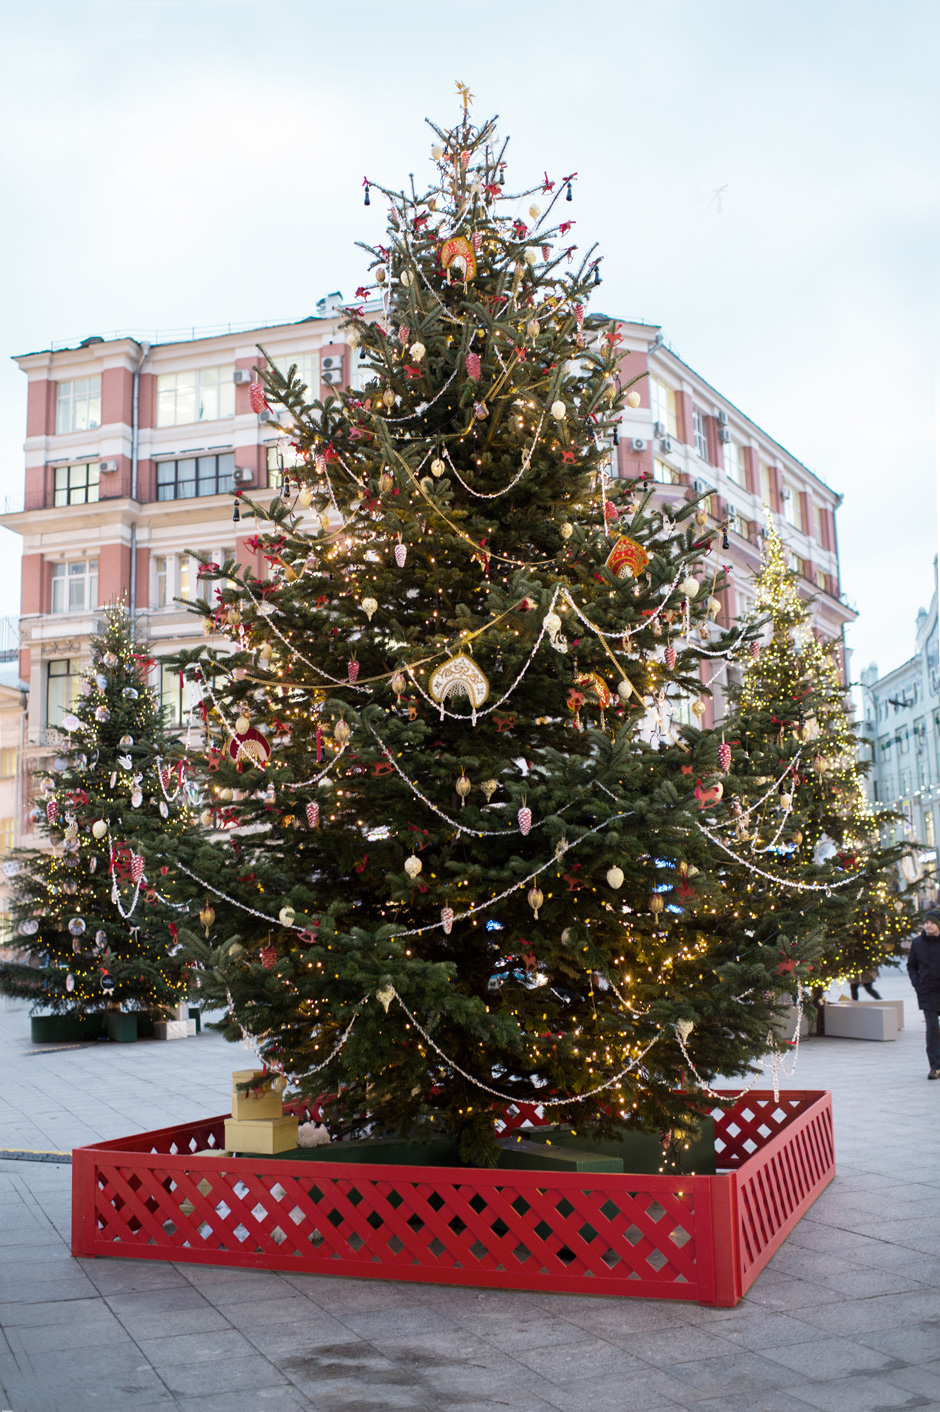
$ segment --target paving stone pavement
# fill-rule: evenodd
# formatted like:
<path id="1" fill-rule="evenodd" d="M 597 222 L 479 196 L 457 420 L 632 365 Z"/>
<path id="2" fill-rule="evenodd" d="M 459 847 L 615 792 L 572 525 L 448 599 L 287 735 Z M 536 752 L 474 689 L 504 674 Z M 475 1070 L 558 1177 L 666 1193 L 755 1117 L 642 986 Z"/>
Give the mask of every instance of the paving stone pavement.
<path id="1" fill-rule="evenodd" d="M 886 998 L 904 997 L 906 1028 L 893 1044 L 821 1039 L 804 1042 L 790 1087 L 833 1090 L 838 1175 L 734 1310 L 659 1301 L 488 1291 L 118 1260 L 74 1260 L 69 1256 L 70 1170 L 67 1165 L 0 1160 L 0 1409 L 19 1412 L 128 1412 L 170 1408 L 180 1412 L 497 1412 L 869 1412 L 940 1407 L 940 1083 L 926 1083 L 923 1026 L 904 973 L 885 973 L 879 985 Z M 0 1000 L 0 1148 L 58 1149 L 219 1113 L 227 1107 L 231 1070 L 249 1063 L 244 1051 L 209 1033 L 183 1042 L 38 1048 L 29 1043 L 26 1007 Z"/>

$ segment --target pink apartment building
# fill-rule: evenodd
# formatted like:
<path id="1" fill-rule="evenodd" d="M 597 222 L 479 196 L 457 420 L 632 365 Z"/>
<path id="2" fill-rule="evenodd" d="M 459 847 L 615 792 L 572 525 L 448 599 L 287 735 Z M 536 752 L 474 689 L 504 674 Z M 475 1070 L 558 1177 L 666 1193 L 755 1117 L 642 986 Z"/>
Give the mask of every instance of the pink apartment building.
<path id="1" fill-rule="evenodd" d="M 0 520 L 23 538 L 19 676 L 28 686 L 28 716 L 22 733 L 24 778 L 55 750 L 63 714 L 71 701 L 101 606 L 124 594 L 159 656 L 201 637 L 200 624 L 175 600 L 199 595 L 198 560 L 231 554 L 263 574 L 264 565 L 247 545 L 252 522 L 233 523 L 231 490 L 238 485 L 251 495 L 278 481 L 279 437 L 270 422 L 252 413 L 247 395 L 260 344 L 282 369 L 295 362 L 312 392 L 324 396 L 338 383 L 361 384 L 363 364 L 342 340 L 339 295 L 319 301 L 316 315 L 300 321 L 170 341 L 94 337 L 74 347 L 25 354 L 15 359 L 29 379 L 24 495 Z M 669 350 L 656 326 L 626 321 L 620 324 L 627 376 L 648 369 L 649 377 L 638 384 L 642 405 L 625 411 L 617 447 L 611 447 L 611 472 L 623 477 L 649 474 L 662 501 L 706 493 L 711 516 L 727 525 L 728 546 L 720 557 L 732 567 L 732 586 L 724 593 L 720 622 L 730 621 L 748 608 L 767 505 L 772 509 L 814 606 L 815 626 L 822 637 L 841 641 L 843 625 L 855 616 L 840 592 L 835 514 L 842 498 Z M 188 712 L 175 673 L 162 673 L 163 698 L 177 722 Z M 30 843 L 25 788 L 14 837 Z"/>

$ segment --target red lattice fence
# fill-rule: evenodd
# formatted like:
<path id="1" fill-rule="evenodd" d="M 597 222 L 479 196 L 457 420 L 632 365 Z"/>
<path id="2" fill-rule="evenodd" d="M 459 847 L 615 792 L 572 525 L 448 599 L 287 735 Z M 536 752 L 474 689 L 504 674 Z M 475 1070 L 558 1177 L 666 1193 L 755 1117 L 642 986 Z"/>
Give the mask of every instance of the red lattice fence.
<path id="1" fill-rule="evenodd" d="M 75 1150 L 73 1157 L 73 1255 L 149 1258 L 301 1272 L 499 1287 L 681 1299 L 734 1305 L 834 1173 L 830 1098 L 826 1093 L 789 1092 L 776 1101 L 767 1093 L 750 1093 L 727 1111 L 714 1113 L 720 1175 L 688 1177 L 501 1171 L 196 1155 L 224 1143 L 224 1116 Z M 542 1119 L 535 1110 L 506 1115 L 506 1131 Z"/>

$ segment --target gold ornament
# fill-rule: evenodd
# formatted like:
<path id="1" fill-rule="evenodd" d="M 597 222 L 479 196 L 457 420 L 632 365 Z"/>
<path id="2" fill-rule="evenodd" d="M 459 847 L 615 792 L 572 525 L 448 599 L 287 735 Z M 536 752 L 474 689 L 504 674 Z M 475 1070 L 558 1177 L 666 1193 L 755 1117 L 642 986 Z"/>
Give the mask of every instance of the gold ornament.
<path id="1" fill-rule="evenodd" d="M 386 407 L 391 408 L 395 405 L 395 393 L 388 387 L 383 394 L 382 401 Z"/>
<path id="2" fill-rule="evenodd" d="M 624 879 L 624 872 L 620 867 L 615 865 L 610 868 L 607 873 L 607 881 L 609 886 L 614 889 L 618 889 L 622 886 Z"/>
<path id="3" fill-rule="evenodd" d="M 659 915 L 664 910 L 664 902 L 662 896 L 657 893 L 653 893 L 650 899 L 650 910 L 653 915 Z"/>
<path id="4" fill-rule="evenodd" d="M 405 860 L 404 869 L 410 880 L 414 880 L 422 870 L 423 864 L 417 856 L 413 855 Z"/>
<path id="5" fill-rule="evenodd" d="M 306 508 L 311 505 L 313 497 L 312 489 L 308 486 L 304 486 L 301 490 L 299 496 L 299 503 L 302 507 Z"/>
<path id="6" fill-rule="evenodd" d="M 281 925 L 288 929 L 293 925 L 295 918 L 295 910 L 290 905 L 286 905 L 280 909 L 278 919 Z"/>
<path id="7" fill-rule="evenodd" d="M 533 221 L 537 220 L 541 213 L 540 208 L 537 204 L 532 204 L 528 209 L 529 216 Z"/>
<path id="8" fill-rule="evenodd" d="M 391 474 L 386 471 L 381 474 L 379 478 L 379 485 L 380 493 L 385 494 L 392 490 L 394 484 L 394 480 Z"/>
<path id="9" fill-rule="evenodd" d="M 692 703 L 691 708 L 692 713 L 700 720 L 705 714 L 707 709 L 705 703 L 700 700 L 698 700 Z"/>
<path id="10" fill-rule="evenodd" d="M 431 468 L 432 475 L 438 478 L 444 474 L 446 467 L 444 461 L 439 458 L 435 458 L 431 463 L 430 470 Z"/>
<path id="11" fill-rule="evenodd" d="M 419 363 L 424 358 L 426 351 L 425 347 L 421 342 L 416 342 L 411 345 L 409 352 L 415 363 Z"/>
<path id="12" fill-rule="evenodd" d="M 210 929 L 215 919 L 215 911 L 211 904 L 207 901 L 199 914 L 199 920 L 205 931 L 206 936 L 208 937 Z"/>
<path id="13" fill-rule="evenodd" d="M 242 734 L 246 733 L 250 727 L 250 718 L 243 713 L 237 717 L 235 724 L 236 732 Z"/>
<path id="14" fill-rule="evenodd" d="M 626 397 L 626 401 L 628 406 L 635 409 L 641 405 L 641 396 L 637 391 L 633 390 L 628 393 Z"/>
<path id="15" fill-rule="evenodd" d="M 680 591 L 686 598 L 693 599 L 697 594 L 700 587 L 699 581 L 695 577 L 690 575 L 683 580 L 679 586 Z"/>
<path id="16" fill-rule="evenodd" d="M 700 509 L 695 513 L 695 522 L 698 526 L 702 527 L 706 525 L 708 520 L 707 514 L 704 510 Z"/>
<path id="17" fill-rule="evenodd" d="M 529 266 L 533 266 L 537 263 L 538 257 L 538 253 L 536 249 L 532 247 L 528 247 L 525 252 L 525 261 Z"/>
<path id="18" fill-rule="evenodd" d="M 798 847 L 803 843 L 803 835 L 801 831 L 797 830 L 793 834 L 793 842 Z"/>
<path id="19" fill-rule="evenodd" d="M 533 318 L 529 320 L 526 326 L 526 331 L 529 336 L 534 339 L 540 334 L 540 326 L 538 320 Z"/>
<path id="20" fill-rule="evenodd" d="M 634 691 L 631 683 L 625 677 L 617 684 L 617 693 L 620 700 L 624 702 L 628 701 L 630 696 Z"/>
<path id="21" fill-rule="evenodd" d="M 362 600 L 361 607 L 366 614 L 370 622 L 373 615 L 377 610 L 378 603 L 373 597 L 367 597 Z"/>
<path id="22" fill-rule="evenodd" d="M 443 149 L 440 144 L 433 144 L 431 150 L 432 159 L 436 161 L 440 161 L 443 155 Z"/>
<path id="23" fill-rule="evenodd" d="M 394 987 L 390 985 L 386 985 L 376 992 L 376 997 L 382 1005 L 387 1014 L 389 1006 L 396 993 Z"/>
<path id="24" fill-rule="evenodd" d="M 397 697 L 401 697 L 407 689 L 407 681 L 404 675 L 400 671 L 396 671 L 390 681 L 391 688 Z"/>
<path id="25" fill-rule="evenodd" d="M 472 787 L 471 782 L 463 771 L 458 778 L 455 785 L 456 791 L 461 799 L 461 807 L 464 807 L 466 798 Z"/>
<path id="26" fill-rule="evenodd" d="M 344 745 L 348 740 L 351 734 L 351 730 L 348 724 L 344 719 L 340 718 L 336 723 L 333 733 L 334 737 L 340 745 Z"/>
<path id="27" fill-rule="evenodd" d="M 710 597 L 708 602 L 707 609 L 708 614 L 714 619 L 716 620 L 721 609 L 721 602 L 715 597 Z"/>
<path id="28" fill-rule="evenodd" d="M 573 533 L 574 526 L 568 522 L 563 522 L 559 530 L 561 536 L 564 540 L 568 540 Z"/>
<path id="29" fill-rule="evenodd" d="M 384 284 L 386 277 L 386 271 L 384 267 L 380 266 L 376 269 L 375 274 L 376 281 L 379 285 Z"/>
<path id="30" fill-rule="evenodd" d="M 498 781 L 494 779 L 490 779 L 483 782 L 480 787 L 486 798 L 488 804 L 492 796 L 499 787 Z"/>
<path id="31" fill-rule="evenodd" d="M 446 661 L 431 674 L 428 684 L 428 692 L 432 699 L 441 705 L 449 695 L 467 694 L 474 712 L 486 701 L 489 693 L 489 681 L 473 659 L 465 653 L 460 653 Z"/>
<path id="32" fill-rule="evenodd" d="M 686 1043 L 694 1027 L 693 1022 L 686 1019 L 675 1021 L 675 1029 L 683 1045 Z"/>
<path id="33" fill-rule="evenodd" d="M 528 905 L 532 908 L 536 921 L 538 918 L 539 909 L 543 906 L 544 896 L 541 890 L 534 884 L 527 894 Z"/>
<path id="34" fill-rule="evenodd" d="M 92 824 L 92 832 L 94 837 L 100 840 L 106 836 L 108 829 L 107 821 L 98 819 Z"/>
<path id="35" fill-rule="evenodd" d="M 407 269 L 403 269 L 401 272 L 399 277 L 401 285 L 406 288 L 410 286 L 412 282 L 412 277 L 411 272 Z"/>

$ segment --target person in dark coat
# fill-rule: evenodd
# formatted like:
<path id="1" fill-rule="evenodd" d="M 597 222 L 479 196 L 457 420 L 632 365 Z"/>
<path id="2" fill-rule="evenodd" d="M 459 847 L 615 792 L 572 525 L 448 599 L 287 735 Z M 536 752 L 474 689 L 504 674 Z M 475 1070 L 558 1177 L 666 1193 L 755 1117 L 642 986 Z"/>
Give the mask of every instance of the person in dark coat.
<path id="1" fill-rule="evenodd" d="M 921 934 L 914 939 L 911 945 L 907 965 L 908 973 L 917 996 L 919 1008 L 924 1012 L 926 1031 L 926 1046 L 929 1068 L 928 1079 L 940 1080 L 940 911 L 932 910 L 926 913 Z"/>

